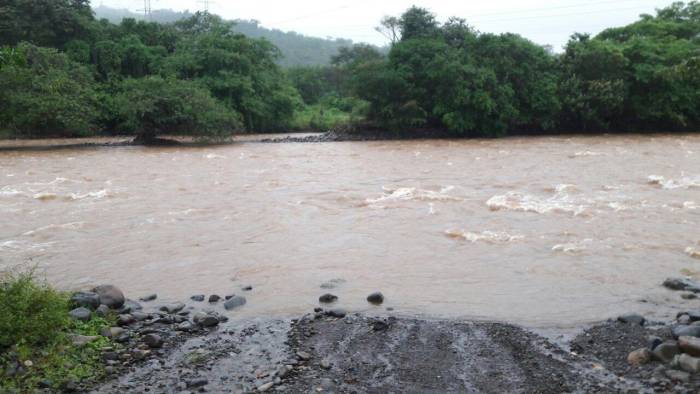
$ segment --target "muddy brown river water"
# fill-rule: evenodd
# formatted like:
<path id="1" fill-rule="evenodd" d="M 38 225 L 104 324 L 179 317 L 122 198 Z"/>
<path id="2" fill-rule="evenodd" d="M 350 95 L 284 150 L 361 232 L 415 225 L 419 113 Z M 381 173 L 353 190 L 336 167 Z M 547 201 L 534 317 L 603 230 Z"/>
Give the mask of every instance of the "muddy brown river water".
<path id="1" fill-rule="evenodd" d="M 372 310 L 363 298 L 372 290 L 381 290 L 398 313 L 437 317 L 503 320 L 533 327 L 571 326 L 634 311 L 662 318 L 685 303 L 659 286 L 665 277 L 686 275 L 700 277 L 700 135 L 527 138 L 494 140 L 353 142 L 306 144 L 266 144 L 247 142 L 208 148 L 149 148 L 135 147 L 0 151 L 0 269 L 35 263 L 51 283 L 68 290 L 110 282 L 132 295 L 156 292 L 163 299 L 182 299 L 198 293 L 235 293 L 244 284 L 254 285 L 246 306 L 236 316 L 290 316 L 309 311 L 324 291 L 319 286 L 334 279 L 341 306 L 358 311 Z"/>

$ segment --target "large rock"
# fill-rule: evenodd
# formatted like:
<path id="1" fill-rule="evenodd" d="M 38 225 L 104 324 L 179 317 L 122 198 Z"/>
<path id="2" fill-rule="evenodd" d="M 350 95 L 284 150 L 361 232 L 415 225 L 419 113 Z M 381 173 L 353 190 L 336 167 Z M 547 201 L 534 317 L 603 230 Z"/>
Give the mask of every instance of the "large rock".
<path id="1" fill-rule="evenodd" d="M 673 328 L 673 334 L 674 338 L 678 338 L 683 336 L 694 337 L 700 337 L 700 326 L 690 325 L 680 325 Z"/>
<path id="2" fill-rule="evenodd" d="M 94 292 L 78 292 L 73 294 L 71 298 L 71 304 L 75 307 L 82 307 L 94 310 L 100 306 L 100 298 L 98 294 Z"/>
<path id="3" fill-rule="evenodd" d="M 81 307 L 71 310 L 69 313 L 71 317 L 72 318 L 76 320 L 86 322 L 90 320 L 91 318 L 91 311 L 85 307 Z"/>
<path id="4" fill-rule="evenodd" d="M 700 293 L 700 283 L 694 281 L 689 279 L 683 278 L 669 278 L 662 284 L 667 288 L 672 290 L 683 291 L 687 291 L 696 293 Z"/>
<path id="5" fill-rule="evenodd" d="M 242 306 L 245 305 L 247 301 L 245 297 L 241 296 L 234 296 L 228 300 L 224 303 L 224 306 L 226 310 L 232 310 Z"/>
<path id="6" fill-rule="evenodd" d="M 700 372 L 700 358 L 693 357 L 686 354 L 681 354 L 678 359 L 678 366 L 683 370 L 690 373 L 696 373 Z"/>
<path id="7" fill-rule="evenodd" d="M 696 357 L 700 357 L 700 338 L 683 336 L 678 339 L 678 343 L 679 347 L 683 352 Z"/>
<path id="8" fill-rule="evenodd" d="M 329 294 L 325 294 L 319 297 L 319 302 L 322 303 L 332 303 L 338 300 L 338 297 L 335 295 L 328 293 Z"/>
<path id="9" fill-rule="evenodd" d="M 680 353 L 680 350 L 677 341 L 666 341 L 655 348 L 652 352 L 653 358 L 659 361 L 666 363 L 670 363 L 674 358 L 674 357 Z"/>
<path id="10" fill-rule="evenodd" d="M 100 303 L 108 306 L 113 309 L 118 309 L 122 307 L 125 303 L 125 299 L 124 295 L 121 290 L 116 287 L 112 285 L 104 285 L 96 287 L 93 291 L 98 294 L 100 299 Z"/>

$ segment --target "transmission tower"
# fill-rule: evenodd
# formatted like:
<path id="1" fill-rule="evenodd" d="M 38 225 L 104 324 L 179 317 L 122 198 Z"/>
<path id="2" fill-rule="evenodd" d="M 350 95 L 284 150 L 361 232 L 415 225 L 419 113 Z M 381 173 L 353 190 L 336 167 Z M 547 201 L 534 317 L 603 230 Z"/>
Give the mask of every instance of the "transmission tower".
<path id="1" fill-rule="evenodd" d="M 144 10 L 143 8 L 144 15 L 147 20 L 151 20 L 152 18 L 152 13 L 151 0 L 144 0 Z"/>
<path id="2" fill-rule="evenodd" d="M 203 10 L 205 13 L 209 13 L 212 2 L 209 0 L 199 0 L 198 3 L 203 5 Z"/>

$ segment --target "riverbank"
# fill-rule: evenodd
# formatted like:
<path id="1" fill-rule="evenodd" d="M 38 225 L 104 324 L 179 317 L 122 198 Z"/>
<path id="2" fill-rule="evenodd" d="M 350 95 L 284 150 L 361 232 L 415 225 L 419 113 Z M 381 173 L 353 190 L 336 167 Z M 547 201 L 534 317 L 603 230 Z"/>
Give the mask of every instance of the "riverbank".
<path id="1" fill-rule="evenodd" d="M 420 319 L 393 315 L 390 307 L 380 316 L 347 312 L 339 307 L 343 302 L 331 293 L 319 297 L 320 307 L 298 319 L 235 319 L 236 312 L 248 303 L 245 294 L 253 289 L 245 285 L 234 296 L 194 295 L 184 302 L 162 303 L 154 293 L 137 301 L 129 299 L 117 288 L 108 285 L 72 295 L 71 319 L 87 323 L 94 320 L 115 325 L 102 327 L 99 336 L 73 337 L 74 346 L 85 346 L 106 339 L 112 344 L 99 343 L 104 372 L 83 381 L 68 381 L 56 388 L 45 382 L 34 389 L 40 392 L 143 393 L 185 393 L 200 392 L 231 393 L 274 392 L 297 393 L 320 392 L 356 392 L 373 393 L 396 392 L 483 392 L 487 393 L 516 392 L 558 393 L 567 392 L 695 392 L 700 386 L 700 311 L 681 313 L 674 322 L 653 322 L 633 313 L 586 328 L 569 340 L 556 340 L 508 323 Z M 4 366 L 3 379 L 27 377 L 42 371 L 32 369 L 31 361 L 19 358 Z M 680 297 L 694 299 L 700 284 L 684 279 L 670 279 L 663 283 L 667 288 L 683 292 Z M 384 302 L 384 295 L 374 292 L 366 301 L 377 306 Z"/>

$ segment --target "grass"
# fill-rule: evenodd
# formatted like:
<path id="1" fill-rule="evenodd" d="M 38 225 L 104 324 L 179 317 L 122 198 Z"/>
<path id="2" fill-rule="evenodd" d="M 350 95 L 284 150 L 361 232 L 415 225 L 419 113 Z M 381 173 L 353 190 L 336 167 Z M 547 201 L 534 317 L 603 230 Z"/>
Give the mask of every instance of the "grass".
<path id="1" fill-rule="evenodd" d="M 113 345 L 110 340 L 99 335 L 100 329 L 114 323 L 114 317 L 106 319 L 95 317 L 87 323 L 72 320 L 68 314 L 71 308 L 68 294 L 56 291 L 45 283 L 36 279 L 33 269 L 25 272 L 15 273 L 5 273 L 0 276 L 0 393 L 16 393 L 33 392 L 41 387 L 53 390 L 58 390 L 70 382 L 98 381 L 105 376 L 104 366 L 101 359 L 101 348 Z M 71 340 L 71 335 L 97 336 L 98 339 L 82 347 L 76 347 Z M 16 374 L 7 374 L 7 370 L 18 370 Z"/>

